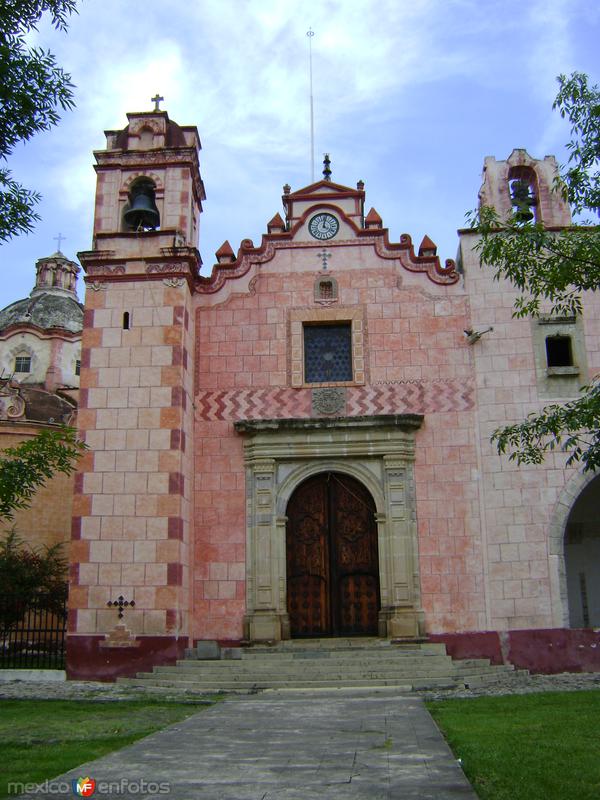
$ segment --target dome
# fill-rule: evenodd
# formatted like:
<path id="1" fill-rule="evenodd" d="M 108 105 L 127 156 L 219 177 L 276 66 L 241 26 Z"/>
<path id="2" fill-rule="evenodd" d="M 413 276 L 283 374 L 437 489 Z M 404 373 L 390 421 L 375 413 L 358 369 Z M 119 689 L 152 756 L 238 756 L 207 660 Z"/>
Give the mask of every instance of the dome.
<path id="1" fill-rule="evenodd" d="M 63 297 L 51 294 L 43 294 L 17 301 L 0 311 L 0 332 L 14 325 L 21 325 L 26 324 L 35 326 L 44 330 L 56 328 L 61 328 L 74 333 L 78 333 L 82 330 L 83 318 L 83 308 L 76 298 Z"/>
<path id="2" fill-rule="evenodd" d="M 61 329 L 74 333 L 81 332 L 83 324 L 83 306 L 78 300 L 75 291 L 75 281 L 79 268 L 75 263 L 70 261 L 61 253 L 57 252 L 52 256 L 38 260 L 36 267 L 36 284 L 29 297 L 16 301 L 0 311 L 0 332 L 17 325 L 31 325 L 43 330 L 54 329 Z"/>

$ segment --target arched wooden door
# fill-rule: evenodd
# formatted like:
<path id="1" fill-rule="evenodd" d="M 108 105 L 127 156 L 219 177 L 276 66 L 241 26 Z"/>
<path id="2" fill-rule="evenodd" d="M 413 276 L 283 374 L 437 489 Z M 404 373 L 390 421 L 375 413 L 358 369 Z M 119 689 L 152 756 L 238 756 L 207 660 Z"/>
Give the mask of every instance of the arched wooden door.
<path id="1" fill-rule="evenodd" d="M 287 606 L 292 637 L 339 635 L 377 635 L 380 604 L 377 532 L 374 500 L 363 485 L 346 474 L 329 472 L 319 474 L 303 482 L 294 492 L 287 506 L 286 548 L 287 558 Z"/>

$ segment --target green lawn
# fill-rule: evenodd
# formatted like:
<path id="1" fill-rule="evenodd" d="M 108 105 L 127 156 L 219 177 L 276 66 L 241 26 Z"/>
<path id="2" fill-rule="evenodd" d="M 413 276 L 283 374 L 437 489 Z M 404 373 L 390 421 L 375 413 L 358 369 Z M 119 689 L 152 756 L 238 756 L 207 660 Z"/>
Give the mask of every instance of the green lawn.
<path id="1" fill-rule="evenodd" d="M 427 703 L 427 707 L 446 737 L 456 757 L 461 759 L 464 770 L 482 800 L 598 800 L 600 796 L 600 690 L 595 691 L 565 692 L 436 701 Z"/>
<path id="2" fill-rule="evenodd" d="M 7 782 L 37 783 L 57 776 L 78 765 L 123 747 L 159 729 L 190 716 L 206 707 L 207 703 L 187 703 L 165 702 L 144 699 L 118 702 L 5 700 L 0 701 L 0 798 L 8 797 Z"/>

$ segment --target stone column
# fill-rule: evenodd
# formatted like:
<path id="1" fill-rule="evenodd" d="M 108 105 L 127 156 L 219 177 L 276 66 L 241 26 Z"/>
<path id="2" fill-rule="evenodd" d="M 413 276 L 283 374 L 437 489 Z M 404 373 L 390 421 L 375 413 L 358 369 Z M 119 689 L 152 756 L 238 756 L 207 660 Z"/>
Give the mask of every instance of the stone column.
<path id="1" fill-rule="evenodd" d="M 385 552 L 380 554 L 381 607 L 380 618 L 380 631 L 385 630 L 385 635 L 392 637 L 415 637 L 423 633 L 423 614 L 420 607 L 416 522 L 410 510 L 415 505 L 409 502 L 412 477 L 412 467 L 405 459 L 394 456 L 383 456 L 384 483 L 387 511 L 386 531 L 383 537 Z"/>
<path id="2" fill-rule="evenodd" d="M 275 499 L 274 495 L 276 463 L 274 459 L 252 459 L 247 469 L 247 609 L 244 621 L 244 636 L 251 641 L 281 640 L 283 616 L 287 617 L 285 610 L 285 565 L 282 572 L 281 562 L 285 560 L 285 519 L 275 519 Z M 281 533 L 283 528 L 283 541 Z"/>

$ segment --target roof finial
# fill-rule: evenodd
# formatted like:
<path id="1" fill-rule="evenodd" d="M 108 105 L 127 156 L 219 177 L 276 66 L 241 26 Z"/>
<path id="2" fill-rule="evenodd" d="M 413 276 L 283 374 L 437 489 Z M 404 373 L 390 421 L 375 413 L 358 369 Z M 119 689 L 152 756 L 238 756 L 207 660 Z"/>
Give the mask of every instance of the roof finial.
<path id="1" fill-rule="evenodd" d="M 330 158 L 328 153 L 325 153 L 323 163 L 324 167 L 323 172 L 324 180 L 331 181 L 331 176 L 332 172 L 330 168 Z"/>
<path id="2" fill-rule="evenodd" d="M 160 112 L 160 101 L 164 101 L 164 97 L 159 95 L 158 92 L 152 99 L 151 97 L 151 102 L 155 102 L 155 106 L 153 110 L 156 112 Z"/>

